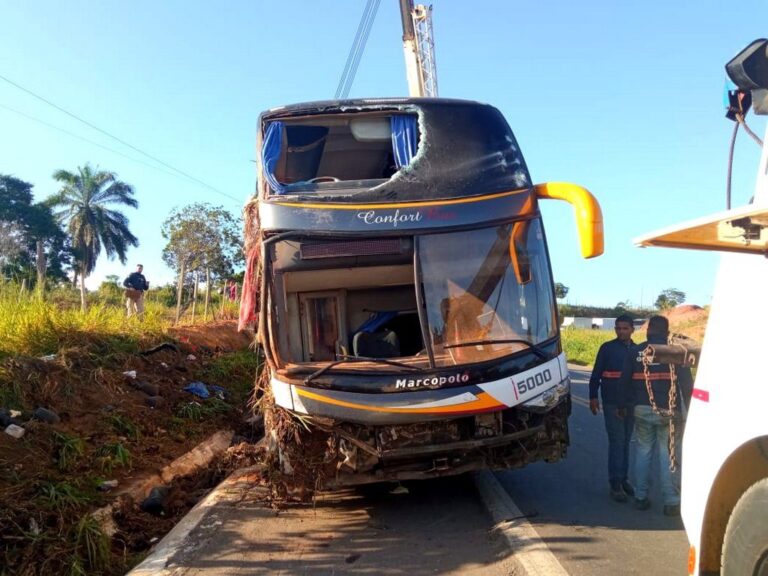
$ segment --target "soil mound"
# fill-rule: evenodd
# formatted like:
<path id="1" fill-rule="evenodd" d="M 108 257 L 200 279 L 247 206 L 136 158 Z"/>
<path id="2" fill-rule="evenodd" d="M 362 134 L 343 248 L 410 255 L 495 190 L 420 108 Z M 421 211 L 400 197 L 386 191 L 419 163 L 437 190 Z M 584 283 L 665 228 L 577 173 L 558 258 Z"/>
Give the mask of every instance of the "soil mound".
<path id="1" fill-rule="evenodd" d="M 206 348 L 216 351 L 235 351 L 247 349 L 253 341 L 253 334 L 246 332 L 237 332 L 237 320 L 226 320 L 195 326 L 180 326 L 169 329 L 169 335 L 193 349 L 198 348 Z"/>
<path id="2" fill-rule="evenodd" d="M 680 305 L 662 314 L 669 319 L 671 332 L 682 334 L 699 342 L 703 341 L 709 314 L 708 310 L 696 305 Z"/>
<path id="3" fill-rule="evenodd" d="M 136 520 L 123 525 L 117 517 L 118 533 L 112 540 L 105 540 L 90 513 L 107 505 L 136 480 L 154 474 L 216 431 L 234 428 L 241 438 L 249 436 L 249 403 L 259 360 L 256 353 L 246 352 L 251 338 L 237 333 L 235 321 L 175 329 L 173 335 L 180 344 L 168 342 L 137 353 L 84 342 L 79 347 L 59 350 L 55 355 L 40 358 L 17 356 L 0 361 L 0 416 L 23 429 L 23 437 L 13 437 L 0 428 L 0 573 L 29 574 L 59 573 L 122 574 L 146 548 L 148 538 L 161 535 L 210 483 L 193 477 L 179 489 L 184 498 L 170 498 L 172 505 L 161 518 L 138 511 L 139 501 L 122 510 L 123 516 Z"/>

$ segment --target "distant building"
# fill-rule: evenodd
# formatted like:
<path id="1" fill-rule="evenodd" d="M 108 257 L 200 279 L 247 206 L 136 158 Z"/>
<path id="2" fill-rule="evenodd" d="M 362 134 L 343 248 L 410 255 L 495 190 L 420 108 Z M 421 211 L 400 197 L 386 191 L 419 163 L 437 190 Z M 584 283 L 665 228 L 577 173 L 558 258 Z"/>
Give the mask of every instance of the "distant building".
<path id="1" fill-rule="evenodd" d="M 599 318 L 564 316 L 561 328 L 574 327 L 572 328 L 603 330 L 611 331 L 614 330 L 616 318 L 607 317 Z M 642 329 L 647 322 L 646 318 L 633 319 L 633 325 L 636 330 Z"/>

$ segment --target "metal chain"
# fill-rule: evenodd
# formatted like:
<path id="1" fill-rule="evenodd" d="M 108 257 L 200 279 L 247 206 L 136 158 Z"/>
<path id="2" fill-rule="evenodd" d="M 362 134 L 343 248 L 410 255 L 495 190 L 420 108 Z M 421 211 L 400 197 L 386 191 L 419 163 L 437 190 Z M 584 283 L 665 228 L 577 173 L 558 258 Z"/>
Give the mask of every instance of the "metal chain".
<path id="1" fill-rule="evenodd" d="M 675 446 L 676 439 L 675 428 L 675 414 L 677 394 L 677 380 L 675 368 L 673 364 L 669 364 L 670 380 L 670 385 L 668 399 L 668 409 L 660 409 L 656 403 L 650 380 L 650 372 L 651 358 L 647 355 L 643 353 L 642 360 L 645 383 L 650 405 L 654 413 L 660 416 L 665 417 L 670 419 L 669 426 L 669 435 L 668 444 L 670 465 L 669 465 L 670 471 L 675 472 L 677 468 L 677 462 Z M 667 344 L 674 344 L 671 340 Z"/>

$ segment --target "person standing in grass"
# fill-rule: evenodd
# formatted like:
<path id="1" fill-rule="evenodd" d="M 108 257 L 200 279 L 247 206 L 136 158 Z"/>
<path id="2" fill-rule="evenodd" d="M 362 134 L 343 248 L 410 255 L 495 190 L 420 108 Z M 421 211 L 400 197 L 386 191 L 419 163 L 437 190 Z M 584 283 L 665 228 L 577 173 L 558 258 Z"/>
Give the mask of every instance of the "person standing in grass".
<path id="1" fill-rule="evenodd" d="M 589 382 L 590 410 L 596 416 L 600 409 L 599 391 L 602 399 L 604 420 L 609 443 L 608 458 L 608 472 L 610 488 L 610 497 L 617 502 L 626 502 L 629 496 L 634 496 L 634 491 L 628 479 L 629 446 L 634 424 L 631 416 L 621 418 L 619 414 L 619 382 L 625 362 L 635 348 L 631 338 L 634 330 L 633 319 L 627 315 L 622 315 L 615 319 L 616 339 L 603 343 L 598 352 Z"/>
<path id="2" fill-rule="evenodd" d="M 125 288 L 127 315 L 129 318 L 134 314 L 140 317 L 144 314 L 144 293 L 149 287 L 149 283 L 143 274 L 143 265 L 138 264 L 135 272 L 133 272 L 124 280 L 123 284 Z"/>

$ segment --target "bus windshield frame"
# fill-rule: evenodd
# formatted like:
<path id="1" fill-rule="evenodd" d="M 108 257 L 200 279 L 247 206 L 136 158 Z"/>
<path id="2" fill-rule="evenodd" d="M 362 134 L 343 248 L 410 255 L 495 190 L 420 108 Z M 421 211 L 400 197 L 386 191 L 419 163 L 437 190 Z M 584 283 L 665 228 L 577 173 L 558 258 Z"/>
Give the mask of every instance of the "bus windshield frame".
<path id="1" fill-rule="evenodd" d="M 399 256 L 359 255 L 303 262 L 300 256 L 303 239 L 276 241 L 270 292 L 274 294 L 272 311 L 281 327 L 272 335 L 280 355 L 288 365 L 320 368 L 333 362 L 333 369 L 354 372 L 399 372 L 411 367 L 415 370 L 439 370 L 493 361 L 527 351 L 539 355 L 538 346 L 557 336 L 555 296 L 541 215 L 459 231 L 442 230 L 399 238 L 403 248 Z M 350 250 L 350 240 L 325 240 L 331 253 L 335 242 Z M 359 239 L 361 247 L 372 240 Z M 317 238 L 308 240 L 316 247 Z"/>

